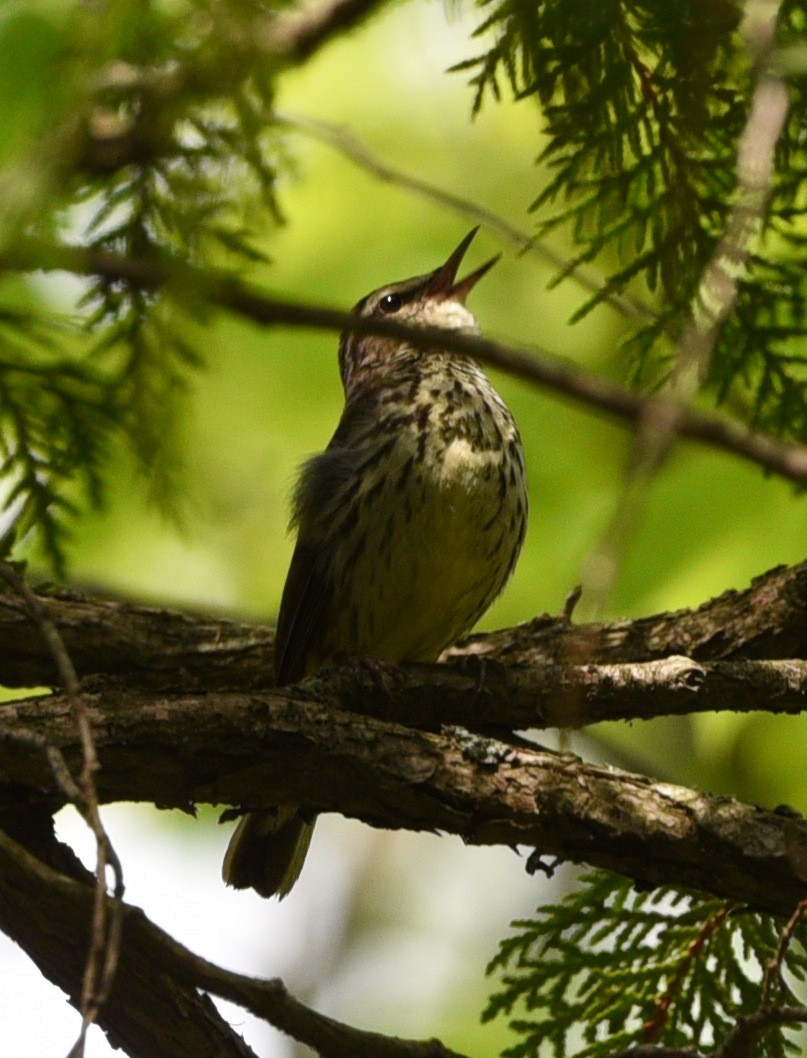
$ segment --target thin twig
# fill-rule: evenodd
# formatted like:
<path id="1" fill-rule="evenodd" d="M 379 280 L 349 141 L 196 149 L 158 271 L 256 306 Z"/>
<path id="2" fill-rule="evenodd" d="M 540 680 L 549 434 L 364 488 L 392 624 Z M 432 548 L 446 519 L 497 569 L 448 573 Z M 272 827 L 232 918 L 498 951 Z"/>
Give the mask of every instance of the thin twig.
<path id="1" fill-rule="evenodd" d="M 807 1024 L 807 1007 L 775 1007 L 758 1010 L 751 1014 L 740 1018 L 721 1046 L 713 1052 L 713 1058 L 754 1058 L 759 1052 L 757 1045 L 760 1036 L 773 1027 L 790 1025 Z"/>
<path id="2" fill-rule="evenodd" d="M 782 972 L 782 966 L 785 955 L 798 925 L 802 920 L 807 909 L 807 898 L 799 902 L 780 934 L 776 952 L 766 965 L 764 976 L 760 1009 L 771 1007 L 773 1000 L 773 992 L 774 982 L 783 983 Z"/>
<path id="3" fill-rule="evenodd" d="M 43 753 L 60 790 L 68 802 L 78 806 L 83 804 L 83 793 L 76 783 L 61 751 L 51 742 L 41 735 L 26 729 L 0 722 L 0 738 L 13 742 L 21 746 L 34 749 Z"/>
<path id="4" fill-rule="evenodd" d="M 60 683 L 67 696 L 82 746 L 82 769 L 78 784 L 74 782 L 60 753 L 43 740 L 43 746 L 60 788 L 72 791 L 71 799 L 94 834 L 96 841 L 94 911 L 81 998 L 82 1023 L 79 1036 L 70 1052 L 70 1058 L 82 1058 L 88 1026 L 95 1021 L 112 985 L 119 956 L 122 919 L 118 911 L 124 890 L 122 867 L 101 821 L 94 775 L 99 766 L 89 718 L 76 671 L 61 635 L 40 597 L 33 592 L 19 573 L 8 562 L 0 561 L 0 576 L 25 603 L 29 616 L 39 631 L 56 666 Z M 113 900 L 107 901 L 107 867 L 111 868 L 114 877 Z"/>
<path id="5" fill-rule="evenodd" d="M 787 89 L 781 78 L 766 68 L 775 40 L 780 3 L 769 0 L 757 0 L 747 20 L 747 49 L 760 70 L 753 94 L 749 114 L 737 146 L 737 200 L 700 278 L 689 320 L 679 339 L 675 361 L 662 392 L 668 403 L 647 403 L 641 415 L 628 458 L 622 492 L 603 536 L 586 561 L 583 577 L 585 612 L 589 619 L 601 616 L 612 592 L 624 558 L 650 499 L 650 486 L 681 433 L 680 420 L 705 381 L 721 329 L 735 308 L 741 277 L 745 275 L 754 245 L 762 230 L 774 179 L 774 153 L 785 123 L 789 106 Z"/>
<path id="6" fill-rule="evenodd" d="M 550 245 L 512 224 L 500 215 L 470 199 L 452 192 L 419 177 L 409 175 L 385 162 L 345 126 L 302 115 L 274 113 L 273 123 L 308 135 L 332 147 L 377 179 L 401 187 L 449 209 L 497 234 L 526 253 L 534 254 L 555 268 L 563 270 L 589 292 L 604 295 L 603 300 L 623 315 L 630 318 L 655 319 L 657 314 L 647 305 L 638 299 L 623 293 L 607 292 L 605 281 L 581 265 L 569 270 L 568 258 Z"/>
<path id="7" fill-rule="evenodd" d="M 667 1025 L 671 1007 L 679 997 L 684 982 L 692 971 L 692 967 L 696 959 L 704 957 L 704 952 L 711 938 L 731 913 L 735 905 L 728 901 L 718 912 L 703 923 L 698 934 L 689 944 L 684 957 L 668 981 L 664 994 L 656 997 L 654 1002 L 655 1010 L 653 1017 L 647 1019 L 642 1027 L 642 1034 L 645 1042 L 655 1041 Z"/>

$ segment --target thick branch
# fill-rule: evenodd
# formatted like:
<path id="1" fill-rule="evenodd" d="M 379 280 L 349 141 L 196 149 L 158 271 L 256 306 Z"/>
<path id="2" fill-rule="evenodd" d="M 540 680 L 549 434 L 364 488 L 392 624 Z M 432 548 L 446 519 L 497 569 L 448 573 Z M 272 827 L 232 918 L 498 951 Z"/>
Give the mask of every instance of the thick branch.
<path id="1" fill-rule="evenodd" d="M 518 666 L 533 666 L 535 681 L 552 678 L 545 665 L 566 666 L 644 662 L 679 654 L 701 663 L 729 659 L 770 659 L 807 658 L 807 562 L 794 567 L 775 569 L 757 579 L 747 591 L 730 591 L 698 608 L 644 618 L 575 626 L 563 620 L 543 617 L 512 628 L 472 637 L 446 654 L 450 660 L 475 655 L 509 666 L 513 679 L 528 683 L 528 677 L 515 671 Z M 159 687 L 178 690 L 266 687 L 270 680 L 274 634 L 272 628 L 71 594 L 41 595 L 82 678 L 95 674 L 122 678 L 132 687 Z M 51 658 L 32 629 L 24 607 L 16 597 L 0 594 L 0 685 L 29 687 L 57 685 L 58 679 Z M 537 693 L 532 697 L 532 723 L 540 722 Z M 491 665 L 486 676 L 490 686 L 494 686 L 497 666 Z"/>
<path id="2" fill-rule="evenodd" d="M 265 687 L 272 669 L 273 628 L 199 616 L 108 599 L 104 600 L 71 593 L 40 596 L 60 631 L 74 664 L 83 678 L 95 674 L 125 679 L 130 685 L 175 688 Z M 13 596 L 0 594 L 0 685 L 21 687 L 56 686 L 58 679 L 53 661 L 32 629 L 23 604 Z"/>
<path id="3" fill-rule="evenodd" d="M 185 49 L 184 59 L 160 66 L 139 67 L 119 60 L 101 70 L 90 87 L 103 98 L 105 92 L 129 93 L 139 101 L 126 115 L 98 102 L 90 95 L 86 102 L 84 120 L 71 123 L 69 156 L 78 168 L 93 174 L 107 174 L 130 164 L 145 164 L 176 152 L 175 128 L 184 108 L 193 102 L 225 97 L 257 70 L 304 63 L 318 50 L 343 33 L 349 31 L 383 5 L 384 0 L 321 0 L 271 12 L 255 13 L 240 18 L 232 7 L 225 18 L 218 21 L 205 42 L 199 39 L 197 49 Z"/>
<path id="4" fill-rule="evenodd" d="M 807 709 L 807 660 L 700 662 L 677 655 L 655 661 L 619 664 L 580 665 L 540 662 L 529 666 L 485 668 L 483 690 L 479 692 L 479 674 L 462 670 L 467 666 L 408 666 L 390 693 L 368 677 L 357 694 L 356 674 L 350 669 L 331 670 L 299 687 L 310 700 L 427 730 L 438 730 L 442 724 L 456 724 L 484 734 L 512 730 L 557 728 L 574 729 L 605 721 L 621 721 L 719 711 L 799 714 Z"/>
<path id="5" fill-rule="evenodd" d="M 390 690 L 369 675 L 360 680 L 352 666 L 329 669 L 295 687 L 295 699 L 434 732 L 444 725 L 458 725 L 484 735 L 513 730 L 558 728 L 575 729 L 606 721 L 621 721 L 720 711 L 798 714 L 807 709 L 807 660 L 699 662 L 675 655 L 648 662 L 595 665 L 554 664 L 543 661 L 518 667 L 486 666 L 483 676 L 484 686 L 479 690 L 479 671 L 464 665 L 406 665 Z M 115 695 L 114 684 L 90 679 L 86 687 Z M 45 744 L 38 735 L 29 740 L 41 749 Z M 168 693 L 179 695 L 177 686 Z"/>
<path id="6" fill-rule="evenodd" d="M 113 1045 L 138 1058 L 255 1058 L 254 1054 L 224 1020 L 209 999 L 193 986 L 171 977 L 149 946 L 142 930 L 132 927 L 131 915 L 124 920 L 120 958 L 116 978 L 98 1018 Z M 93 888 L 48 868 L 0 830 L 0 929 L 24 949 L 47 979 L 64 991 L 73 1005 L 79 1008 L 88 946 L 90 941 L 94 898 Z"/>
<path id="7" fill-rule="evenodd" d="M 122 903 L 123 935 L 120 964 L 113 989 L 98 1018 L 113 1043 L 139 1058 L 254 1058 L 253 1053 L 225 1022 L 201 990 L 229 999 L 318 1051 L 325 1058 L 462 1058 L 435 1041 L 401 1040 L 358 1030 L 316 1013 L 289 995 L 280 980 L 265 981 L 232 973 L 194 955 L 149 920 L 141 910 Z M 66 991 L 74 1003 L 81 989 L 83 960 L 93 911 L 93 889 L 46 866 L 0 831 L 0 929 L 23 947 L 49 979 Z"/>
<path id="8" fill-rule="evenodd" d="M 321 0 L 318 4 L 300 4 L 289 13 L 272 14 L 256 23 L 252 41 L 272 56 L 280 56 L 291 62 L 304 62 L 321 47 L 340 34 L 355 27 L 382 4 L 382 0 Z"/>
<path id="9" fill-rule="evenodd" d="M 636 619 L 624 619 L 601 623 L 577 625 L 541 617 L 513 628 L 468 638 L 465 642 L 447 652 L 447 657 L 477 654 L 507 664 L 527 664 L 539 661 L 589 663 L 619 663 L 658 659 L 677 654 L 704 661 L 734 658 L 776 659 L 807 658 L 807 561 L 791 567 L 777 567 L 755 579 L 748 590 L 730 590 L 692 610 L 682 610 Z"/>
<path id="10" fill-rule="evenodd" d="M 255 807 L 289 800 L 312 812 L 337 811 L 379 827 L 452 832 L 468 843 L 534 846 L 539 852 L 616 871 L 646 883 L 691 886 L 775 912 L 789 913 L 803 895 L 807 878 L 807 824 L 793 812 L 772 812 L 607 768 L 585 764 L 573 756 L 509 745 L 452 729 L 436 735 L 315 705 L 290 694 L 265 696 L 238 694 L 176 698 L 109 691 L 90 699 L 88 709 L 102 764 L 98 777 L 99 796 L 106 800 L 140 800 L 186 808 L 197 802 Z M 49 739 L 71 763 L 80 754 L 66 701 L 55 696 L 4 707 L 7 726 L 0 734 L 0 777 L 13 786 L 58 800 L 60 794 L 42 754 L 13 739 L 13 724 Z"/>

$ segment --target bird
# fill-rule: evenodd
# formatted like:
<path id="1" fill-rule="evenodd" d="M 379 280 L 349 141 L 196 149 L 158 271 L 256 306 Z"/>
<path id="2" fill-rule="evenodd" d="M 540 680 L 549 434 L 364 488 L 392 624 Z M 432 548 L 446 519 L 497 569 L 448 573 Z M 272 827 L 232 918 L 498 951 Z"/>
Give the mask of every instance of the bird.
<path id="1" fill-rule="evenodd" d="M 289 685 L 329 664 L 352 658 L 378 665 L 436 661 L 443 650 L 471 629 L 500 593 L 515 567 L 527 527 L 528 497 L 523 447 L 514 417 L 476 361 L 470 356 L 435 348 L 420 348 L 403 339 L 345 332 L 340 338 L 338 362 L 346 403 L 329 446 L 303 464 L 294 496 L 291 526 L 298 533 L 281 600 L 274 649 L 275 684 Z M 262 896 L 286 896 L 300 875 L 316 817 L 289 803 L 248 811 L 242 816 L 228 846 L 222 871 L 225 883 L 238 889 L 253 888 Z M 458 282 L 456 273 L 477 231 L 475 227 L 442 265 L 429 273 L 381 287 L 359 301 L 352 312 L 362 319 L 395 319 L 403 323 L 477 334 L 480 326 L 464 302 L 474 286 L 498 260 L 496 256 Z"/>

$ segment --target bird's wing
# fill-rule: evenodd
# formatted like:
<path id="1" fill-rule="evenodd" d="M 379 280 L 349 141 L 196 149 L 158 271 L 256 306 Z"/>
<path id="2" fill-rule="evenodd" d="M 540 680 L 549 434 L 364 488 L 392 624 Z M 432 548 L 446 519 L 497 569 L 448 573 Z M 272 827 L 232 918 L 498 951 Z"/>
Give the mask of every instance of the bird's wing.
<path id="1" fill-rule="evenodd" d="M 295 682 L 305 676 L 312 647 L 321 641 L 329 614 L 331 592 L 322 573 L 322 563 L 318 562 L 319 548 L 299 541 L 295 548 L 284 588 L 278 619 L 274 651 L 275 682 L 280 686 Z"/>
<path id="2" fill-rule="evenodd" d="M 333 537 L 355 494 L 354 484 L 367 458 L 366 441 L 375 421 L 376 397 L 373 393 L 348 403 L 327 449 L 307 461 L 302 468 L 295 496 L 292 524 L 297 526 L 298 538 L 285 584 L 279 613 L 275 644 L 275 676 L 279 686 L 300 680 L 312 670 L 312 654 L 314 666 L 321 662 L 323 643 L 333 618 L 334 587 L 333 556 L 339 541 Z"/>

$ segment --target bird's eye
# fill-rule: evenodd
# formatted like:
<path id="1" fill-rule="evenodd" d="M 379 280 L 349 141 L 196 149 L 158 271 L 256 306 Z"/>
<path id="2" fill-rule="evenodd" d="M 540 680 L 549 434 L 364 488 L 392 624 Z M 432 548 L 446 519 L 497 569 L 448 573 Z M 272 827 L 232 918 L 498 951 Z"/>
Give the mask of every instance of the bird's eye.
<path id="1" fill-rule="evenodd" d="M 390 293 L 383 296 L 379 302 L 379 307 L 382 312 L 386 314 L 392 314 L 398 311 L 401 307 L 403 303 L 402 299 L 399 294 Z"/>

